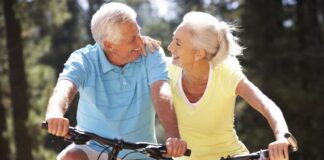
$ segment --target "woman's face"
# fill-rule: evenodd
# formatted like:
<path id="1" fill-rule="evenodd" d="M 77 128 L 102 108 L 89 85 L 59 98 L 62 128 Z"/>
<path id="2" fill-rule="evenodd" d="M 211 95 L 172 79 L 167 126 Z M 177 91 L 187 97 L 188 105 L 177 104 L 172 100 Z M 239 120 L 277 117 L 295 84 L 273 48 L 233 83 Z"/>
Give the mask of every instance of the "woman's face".
<path id="1" fill-rule="evenodd" d="M 171 42 L 168 47 L 168 50 L 171 52 L 172 56 L 172 63 L 182 68 L 187 68 L 193 65 L 194 59 L 194 54 L 195 50 L 191 42 L 191 37 L 192 39 L 189 29 L 185 26 L 180 24 L 176 30 L 175 30 L 173 38 Z"/>

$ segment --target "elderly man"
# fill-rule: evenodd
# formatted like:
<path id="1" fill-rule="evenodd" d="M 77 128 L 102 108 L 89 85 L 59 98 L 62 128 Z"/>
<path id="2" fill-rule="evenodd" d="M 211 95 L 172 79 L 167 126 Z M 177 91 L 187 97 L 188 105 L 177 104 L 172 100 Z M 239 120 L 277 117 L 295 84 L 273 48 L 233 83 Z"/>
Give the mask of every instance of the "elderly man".
<path id="1" fill-rule="evenodd" d="M 48 124 L 48 132 L 57 136 L 66 136 L 68 132 L 69 120 L 63 117 L 67 107 L 78 91 L 80 95 L 77 113 L 77 128 L 94 133 L 103 137 L 111 138 L 120 137 L 127 141 L 135 142 L 137 141 L 156 142 L 155 131 L 154 127 L 155 121 L 155 110 L 165 130 L 167 149 L 167 155 L 176 157 L 182 155 L 185 151 L 186 143 L 180 139 L 176 118 L 172 106 L 170 86 L 167 82 L 168 78 L 168 74 L 163 50 L 161 48 L 153 53 L 149 53 L 145 56 L 141 54 L 146 53 L 140 32 L 140 28 L 136 21 L 136 15 L 135 11 L 126 5 L 119 3 L 106 3 L 93 16 L 91 22 L 91 31 L 96 44 L 87 46 L 73 52 L 65 64 L 64 70 L 59 76 L 54 92 L 49 101 L 46 117 Z M 80 145 L 72 144 L 65 149 L 58 155 L 57 159 L 97 159 L 101 151 L 105 148 L 93 140 L 85 145 Z M 130 154 L 131 159 L 146 159 L 142 155 L 136 154 Z M 129 152 L 123 150 L 118 156 L 123 156 Z M 108 154 L 99 157 L 104 159 Z"/>

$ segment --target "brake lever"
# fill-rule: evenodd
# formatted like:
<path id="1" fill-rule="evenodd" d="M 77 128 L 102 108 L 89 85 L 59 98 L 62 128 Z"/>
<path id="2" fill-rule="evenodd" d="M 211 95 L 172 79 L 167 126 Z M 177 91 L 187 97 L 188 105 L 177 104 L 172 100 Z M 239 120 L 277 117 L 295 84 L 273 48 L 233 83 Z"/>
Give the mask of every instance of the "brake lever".
<path id="1" fill-rule="evenodd" d="M 84 144 L 90 140 L 91 138 L 82 131 L 78 130 L 74 127 L 69 127 L 69 132 L 67 137 L 58 137 L 54 135 L 53 136 L 58 138 L 55 138 L 55 140 L 66 140 L 64 141 L 74 142 L 76 144 Z M 41 128 L 46 129 L 48 128 L 48 123 L 47 121 L 43 121 L 41 125 Z"/>
<path id="2" fill-rule="evenodd" d="M 77 130 L 73 127 L 70 127 L 69 132 L 69 136 L 66 140 L 74 142 L 76 144 L 84 144 L 90 140 L 92 138 L 88 135 L 87 135 L 82 131 Z"/>
<path id="3" fill-rule="evenodd" d="M 145 148 L 146 153 L 151 157 L 157 159 L 168 159 L 168 158 L 163 156 L 164 153 L 166 153 L 166 147 L 162 145 L 155 145 L 151 144 L 153 145 L 149 145 L 146 147 Z M 172 158 L 170 159 L 172 160 Z"/>

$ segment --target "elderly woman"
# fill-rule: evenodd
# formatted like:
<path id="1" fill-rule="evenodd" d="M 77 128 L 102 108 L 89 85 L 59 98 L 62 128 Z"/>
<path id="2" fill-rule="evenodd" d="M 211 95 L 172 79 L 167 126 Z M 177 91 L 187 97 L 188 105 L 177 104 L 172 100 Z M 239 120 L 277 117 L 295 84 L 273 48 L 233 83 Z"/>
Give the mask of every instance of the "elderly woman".
<path id="1" fill-rule="evenodd" d="M 240 96 L 265 117 L 273 130 L 276 140 L 269 144 L 270 156 L 270 160 L 277 160 L 288 159 L 288 142 L 284 137 L 284 133 L 288 132 L 288 128 L 282 113 L 278 106 L 261 92 L 255 85 L 250 82 L 243 72 L 236 56 L 241 54 L 242 49 L 237 42 L 237 38 L 232 35 L 233 27 L 217 19 L 209 14 L 200 12 L 190 12 L 185 15 L 182 22 L 175 31 L 172 42 L 169 44 L 168 49 L 172 54 L 172 65 L 170 67 L 170 72 L 171 78 L 170 83 L 172 90 L 174 107 L 175 106 L 181 138 L 187 142 L 188 146 L 192 151 L 192 156 L 183 158 L 199 160 L 216 160 L 223 156 L 245 154 L 249 152 L 238 138 L 234 128 L 234 109 L 236 97 Z"/>

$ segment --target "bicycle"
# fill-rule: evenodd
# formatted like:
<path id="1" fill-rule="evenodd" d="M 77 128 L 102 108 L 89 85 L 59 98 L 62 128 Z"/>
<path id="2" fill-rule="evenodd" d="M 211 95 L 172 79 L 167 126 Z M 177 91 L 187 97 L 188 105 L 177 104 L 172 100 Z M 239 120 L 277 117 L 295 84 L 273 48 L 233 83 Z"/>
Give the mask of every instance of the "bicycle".
<path id="1" fill-rule="evenodd" d="M 245 155 L 231 156 L 223 157 L 219 160 L 268 160 L 269 158 L 269 153 L 268 149 L 261 149 L 260 151 L 254 152 L 250 154 Z M 286 133 L 284 136 L 288 141 L 290 145 L 289 147 L 289 151 L 292 152 L 297 152 L 298 150 L 297 140 L 293 137 L 293 135 L 289 133 Z"/>
<path id="2" fill-rule="evenodd" d="M 98 159 L 99 159 L 101 155 L 104 151 L 108 151 L 109 145 L 112 149 L 108 155 L 108 160 L 117 160 L 118 153 L 122 150 L 125 149 L 133 150 L 135 152 L 131 152 L 120 159 L 124 160 L 130 153 L 138 152 L 139 153 L 145 154 L 145 155 L 154 159 L 161 160 L 172 160 L 172 158 L 163 156 L 166 152 L 166 146 L 161 144 L 157 144 L 146 142 L 138 142 L 134 143 L 125 141 L 122 139 L 116 139 L 118 138 L 113 139 L 105 138 L 92 133 L 76 129 L 77 128 L 71 126 L 70 125 L 68 134 L 69 134 L 68 138 L 64 138 L 65 141 L 73 142 L 76 144 L 84 144 L 91 140 L 93 140 L 105 146 L 107 146 L 107 148 L 105 149 L 99 154 Z M 48 125 L 46 121 L 42 121 L 41 128 L 46 129 L 48 128 Z M 187 150 L 184 155 L 186 156 L 190 156 L 192 150 L 188 149 Z"/>

